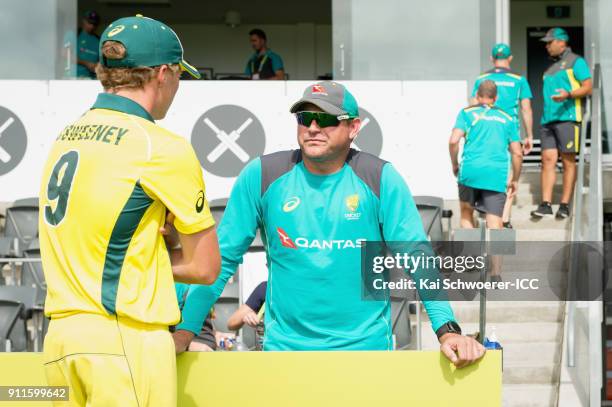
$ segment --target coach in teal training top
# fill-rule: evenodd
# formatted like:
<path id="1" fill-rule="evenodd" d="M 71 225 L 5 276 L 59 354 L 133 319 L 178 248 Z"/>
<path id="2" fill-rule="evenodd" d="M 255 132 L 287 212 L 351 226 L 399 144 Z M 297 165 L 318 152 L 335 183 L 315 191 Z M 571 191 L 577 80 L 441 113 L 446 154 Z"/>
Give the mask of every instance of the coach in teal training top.
<path id="1" fill-rule="evenodd" d="M 420 217 L 406 183 L 392 165 L 372 155 L 349 148 L 359 129 L 358 106 L 353 96 L 340 83 L 323 82 L 307 87 L 302 98 L 290 108 L 297 118 L 300 150 L 277 152 L 254 160 L 247 165 L 236 181 L 218 231 L 223 262 L 221 274 L 214 285 L 194 288 L 184 308 L 184 321 L 176 328 L 199 333 L 203 317 L 220 295 L 229 277 L 233 275 L 260 227 L 266 248 L 269 270 L 265 319 L 266 332 L 264 350 L 393 350 L 390 301 L 364 301 L 361 296 L 361 244 L 365 241 L 427 241 Z M 462 335 L 447 301 L 425 301 L 425 306 L 445 354 L 459 366 L 467 365 L 482 356 L 484 349 L 473 339 Z"/>

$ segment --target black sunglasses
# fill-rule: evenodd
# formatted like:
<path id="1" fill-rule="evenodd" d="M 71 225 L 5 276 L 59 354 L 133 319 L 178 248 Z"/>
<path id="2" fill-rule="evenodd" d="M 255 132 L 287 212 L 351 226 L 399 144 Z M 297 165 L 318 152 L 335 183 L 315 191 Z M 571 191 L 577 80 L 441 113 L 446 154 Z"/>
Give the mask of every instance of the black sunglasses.
<path id="1" fill-rule="evenodd" d="M 308 127 L 311 125 L 312 121 L 316 121 L 317 125 L 322 128 L 327 127 L 338 126 L 341 120 L 349 119 L 349 115 L 340 115 L 338 116 L 323 112 L 300 111 L 302 112 L 296 112 L 296 116 L 298 124 L 304 126 Z"/>

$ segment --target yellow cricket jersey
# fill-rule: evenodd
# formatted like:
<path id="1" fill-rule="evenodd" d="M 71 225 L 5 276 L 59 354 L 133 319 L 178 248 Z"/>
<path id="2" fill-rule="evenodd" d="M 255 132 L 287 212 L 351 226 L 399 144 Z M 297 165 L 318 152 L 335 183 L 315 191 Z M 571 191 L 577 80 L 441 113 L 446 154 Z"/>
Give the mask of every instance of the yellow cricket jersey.
<path id="1" fill-rule="evenodd" d="M 166 208 L 176 216 L 175 226 L 182 234 L 192 234 L 213 226 L 214 221 L 208 207 L 200 164 L 190 144 L 184 139 L 156 125 L 147 111 L 134 101 L 117 95 L 101 93 L 93 107 L 76 122 L 66 127 L 55 141 L 44 168 L 40 193 L 40 247 L 47 287 L 45 314 L 54 318 L 82 312 L 126 316 L 140 322 L 169 325 L 177 323 L 180 319 L 169 255 L 159 229 L 165 221 Z"/>

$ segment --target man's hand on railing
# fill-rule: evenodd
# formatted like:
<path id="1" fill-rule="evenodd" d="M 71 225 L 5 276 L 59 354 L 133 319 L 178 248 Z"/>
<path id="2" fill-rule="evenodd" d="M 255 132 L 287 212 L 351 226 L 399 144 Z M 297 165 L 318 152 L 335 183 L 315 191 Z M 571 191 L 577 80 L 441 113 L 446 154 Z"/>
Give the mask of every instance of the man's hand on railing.
<path id="1" fill-rule="evenodd" d="M 453 333 L 447 333 L 440 337 L 441 351 L 457 368 L 462 368 L 475 362 L 481 358 L 485 353 L 485 348 L 477 341 L 474 338 Z"/>

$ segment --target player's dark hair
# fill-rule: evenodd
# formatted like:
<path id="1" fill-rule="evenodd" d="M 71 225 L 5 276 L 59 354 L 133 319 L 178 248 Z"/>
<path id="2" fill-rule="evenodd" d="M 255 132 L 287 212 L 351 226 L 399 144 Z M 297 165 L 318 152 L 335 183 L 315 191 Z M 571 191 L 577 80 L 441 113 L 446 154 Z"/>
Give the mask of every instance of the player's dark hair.
<path id="1" fill-rule="evenodd" d="M 255 35 L 257 36 L 265 41 L 267 41 L 267 37 L 264 31 L 258 28 L 254 28 L 256 29 L 252 29 L 249 33 L 250 37 L 251 35 Z"/>
<path id="2" fill-rule="evenodd" d="M 102 85 L 105 90 L 114 90 L 122 88 L 131 88 L 136 89 L 141 88 L 157 74 L 158 67 L 141 67 L 127 68 L 121 67 L 113 68 L 104 66 L 101 64 L 97 64 L 96 69 L 96 74 Z M 102 46 L 102 54 L 106 59 L 113 60 L 125 58 L 126 50 L 122 43 L 115 41 L 106 41 Z M 180 68 L 178 64 L 168 64 L 169 68 L 174 72 L 178 72 Z"/>
<path id="3" fill-rule="evenodd" d="M 491 99 L 495 99 L 497 96 L 497 87 L 494 81 L 490 80 L 486 80 L 482 82 L 481 82 L 478 88 L 477 92 L 477 96 Z"/>

